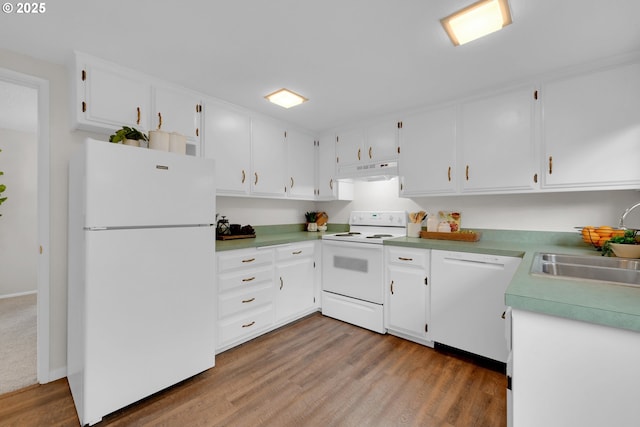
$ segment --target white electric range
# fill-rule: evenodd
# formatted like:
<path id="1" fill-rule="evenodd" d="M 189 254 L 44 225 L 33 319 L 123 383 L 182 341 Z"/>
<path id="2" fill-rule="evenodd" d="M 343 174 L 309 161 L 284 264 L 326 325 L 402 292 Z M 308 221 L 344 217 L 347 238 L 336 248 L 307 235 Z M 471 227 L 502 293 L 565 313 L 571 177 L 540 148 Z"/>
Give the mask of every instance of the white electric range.
<path id="1" fill-rule="evenodd" d="M 383 240 L 406 236 L 407 213 L 403 211 L 353 211 L 350 216 L 348 232 L 331 234 L 323 236 L 322 249 L 322 271 L 323 275 L 322 314 L 380 333 L 385 333 L 384 320 L 384 297 Z"/>

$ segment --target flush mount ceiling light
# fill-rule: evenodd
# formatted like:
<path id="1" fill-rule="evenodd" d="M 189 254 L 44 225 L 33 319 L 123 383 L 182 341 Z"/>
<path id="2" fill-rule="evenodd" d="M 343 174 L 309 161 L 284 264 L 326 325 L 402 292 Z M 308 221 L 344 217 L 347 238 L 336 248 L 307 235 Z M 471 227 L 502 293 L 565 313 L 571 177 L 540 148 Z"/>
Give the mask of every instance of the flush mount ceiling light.
<path id="1" fill-rule="evenodd" d="M 461 45 L 499 30 L 512 23 L 508 0 L 481 0 L 453 14 L 441 19 L 441 23 L 455 46 Z"/>
<path id="2" fill-rule="evenodd" d="M 285 108 L 290 108 L 308 101 L 308 99 L 285 88 L 283 88 L 270 94 L 264 97 L 269 101 Z"/>

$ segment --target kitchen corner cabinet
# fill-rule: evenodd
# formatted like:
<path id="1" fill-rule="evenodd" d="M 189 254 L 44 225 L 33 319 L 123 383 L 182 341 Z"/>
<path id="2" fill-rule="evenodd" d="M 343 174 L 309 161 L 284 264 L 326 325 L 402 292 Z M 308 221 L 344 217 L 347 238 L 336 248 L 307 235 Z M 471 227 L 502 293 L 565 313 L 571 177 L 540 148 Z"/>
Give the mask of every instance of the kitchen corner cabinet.
<path id="1" fill-rule="evenodd" d="M 229 105 L 209 99 L 205 99 L 204 112 L 204 136 L 203 145 L 204 157 L 216 160 L 216 166 L 217 194 L 224 195 L 248 195 L 250 191 L 251 153 L 251 116 L 246 112 Z"/>
<path id="2" fill-rule="evenodd" d="M 218 331 L 216 352 L 222 351 L 255 337 L 264 332 L 273 325 L 275 320 L 274 277 L 274 253 L 272 249 L 252 249 L 221 252 L 217 254 L 218 288 L 217 306 L 218 310 Z"/>
<path id="3" fill-rule="evenodd" d="M 399 174 L 401 181 L 400 195 L 406 197 L 433 194 L 452 194 L 456 192 L 456 107 L 452 106 L 440 109 L 413 114 L 403 118 L 400 133 Z"/>
<path id="4" fill-rule="evenodd" d="M 429 279 L 430 250 L 395 247 L 385 247 L 385 256 L 387 268 L 386 277 L 387 288 L 385 306 L 386 327 L 389 333 L 423 344 L 433 345 L 429 340 L 430 302 Z"/>
<path id="5" fill-rule="evenodd" d="M 484 98 L 463 103 L 460 107 L 460 161 L 459 165 L 461 188 L 462 192 L 499 192 L 530 191 L 538 188 L 537 154 L 535 125 L 536 121 L 537 92 L 534 86 L 526 86 Z"/>
<path id="6" fill-rule="evenodd" d="M 286 131 L 287 171 L 288 169 L 287 184 L 287 193 L 290 198 L 313 200 L 316 194 L 316 175 L 315 171 L 316 161 L 316 148 L 317 142 L 313 135 L 300 131 L 291 129 Z"/>
<path id="7" fill-rule="evenodd" d="M 505 333 L 505 292 L 522 258 L 433 250 L 431 254 L 431 322 L 430 326 L 431 340 L 504 363 L 507 361 L 508 349 Z"/>
<path id="8" fill-rule="evenodd" d="M 364 126 L 345 130 L 338 132 L 336 136 L 336 166 L 338 177 L 345 178 L 366 174 L 366 170 L 361 166 L 382 161 L 396 161 L 398 148 L 398 121 L 384 120 Z"/>
<path id="9" fill-rule="evenodd" d="M 80 53 L 76 53 L 75 62 L 73 106 L 74 116 L 74 127 L 90 131 L 105 133 L 112 133 L 124 125 L 136 128 L 145 132 L 149 127 L 149 120 L 151 109 L 152 86 L 144 76 L 112 63 L 88 56 Z"/>
<path id="10" fill-rule="evenodd" d="M 153 102 L 154 108 L 152 118 L 152 129 L 160 129 L 169 132 L 177 132 L 187 137 L 188 151 L 196 155 L 200 155 L 200 144 L 202 100 L 200 96 L 196 94 L 186 90 L 165 86 L 155 86 L 153 93 L 154 93 Z"/>
<path id="11" fill-rule="evenodd" d="M 276 322 L 289 322 L 303 315 L 309 314 L 317 309 L 316 300 L 316 259 L 315 255 L 316 241 L 275 247 L 276 257 L 276 298 Z"/>
<path id="12" fill-rule="evenodd" d="M 637 189 L 640 185 L 640 168 L 638 162 L 640 158 L 640 63 L 635 62 L 603 68 L 580 75 L 550 81 L 542 86 L 544 155 L 542 161 L 544 175 L 543 188 L 594 189 Z"/>
<path id="13" fill-rule="evenodd" d="M 264 118 L 252 118 L 252 133 L 251 152 L 252 172 L 250 177 L 251 193 L 260 196 L 283 197 L 286 195 L 286 186 L 285 182 L 286 166 L 286 129 L 278 123 Z"/>
<path id="14" fill-rule="evenodd" d="M 317 145 L 317 164 L 316 168 L 317 172 L 317 180 L 316 200 L 320 201 L 339 200 L 353 200 L 353 182 L 343 181 L 336 180 L 336 138 L 334 134 L 328 133 L 320 136 Z"/>

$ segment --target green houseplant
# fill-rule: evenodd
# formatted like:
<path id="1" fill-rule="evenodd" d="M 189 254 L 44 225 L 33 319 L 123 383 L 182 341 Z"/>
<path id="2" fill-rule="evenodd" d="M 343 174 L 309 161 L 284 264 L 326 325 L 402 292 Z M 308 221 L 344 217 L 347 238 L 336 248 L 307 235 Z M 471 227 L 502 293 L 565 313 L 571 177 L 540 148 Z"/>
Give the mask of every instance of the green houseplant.
<path id="1" fill-rule="evenodd" d="M 124 126 L 113 134 L 109 136 L 109 141 L 113 143 L 122 143 L 130 145 L 139 145 L 139 141 L 147 141 L 148 139 L 146 135 L 140 131 L 135 128 Z M 136 143 L 128 142 L 126 141 L 137 141 Z"/>
<path id="2" fill-rule="evenodd" d="M 7 199 L 7 197 L 1 197 L 3 192 L 6 190 L 6 185 L 2 184 L 0 184 L 0 205 L 6 201 Z M 0 176 L 4 175 L 4 171 L 0 171 Z M 1 217 L 3 215 L 1 214 L 0 214 Z M 0 152 L 2 151 L 0 148 Z"/>
<path id="3" fill-rule="evenodd" d="M 305 216 L 307 223 L 307 231 L 317 231 L 317 212 L 307 212 L 306 211 Z"/>

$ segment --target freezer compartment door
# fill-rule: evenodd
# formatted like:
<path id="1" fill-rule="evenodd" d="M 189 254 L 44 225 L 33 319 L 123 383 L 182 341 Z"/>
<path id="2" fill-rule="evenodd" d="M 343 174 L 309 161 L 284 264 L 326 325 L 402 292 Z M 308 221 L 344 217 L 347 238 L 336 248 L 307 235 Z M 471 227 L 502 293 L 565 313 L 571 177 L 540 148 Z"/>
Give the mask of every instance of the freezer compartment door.
<path id="1" fill-rule="evenodd" d="M 84 159 L 78 160 L 87 162 L 84 168 L 85 177 L 70 177 L 74 179 L 86 179 L 85 196 L 85 227 L 156 226 L 160 225 L 209 224 L 215 223 L 215 173 L 213 160 L 87 139 L 84 146 Z"/>
<path id="2" fill-rule="evenodd" d="M 213 227 L 86 231 L 87 255 L 85 291 L 86 314 L 84 391 L 86 420 L 94 420 L 187 378 L 214 366 L 215 342 L 215 237 Z"/>

